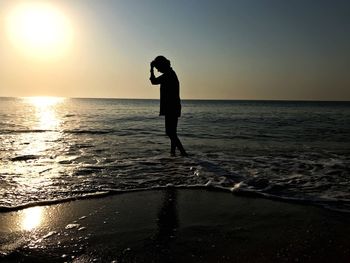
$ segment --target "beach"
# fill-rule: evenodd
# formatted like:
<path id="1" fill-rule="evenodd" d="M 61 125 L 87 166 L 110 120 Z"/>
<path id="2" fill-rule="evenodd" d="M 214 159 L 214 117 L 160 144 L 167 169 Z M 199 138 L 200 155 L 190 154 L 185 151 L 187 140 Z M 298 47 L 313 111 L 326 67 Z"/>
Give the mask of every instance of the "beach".
<path id="1" fill-rule="evenodd" d="M 215 191 L 179 189 L 170 187 L 163 190 L 147 191 L 119 194 L 106 197 L 66 202 L 52 205 L 38 206 L 16 211 L 0 213 L 0 243 L 1 261 L 6 262 L 238 262 L 348 262 L 350 258 L 350 250 L 348 244 L 350 214 L 331 211 L 323 208 L 307 205 L 295 204 L 259 198 L 240 196 Z"/>

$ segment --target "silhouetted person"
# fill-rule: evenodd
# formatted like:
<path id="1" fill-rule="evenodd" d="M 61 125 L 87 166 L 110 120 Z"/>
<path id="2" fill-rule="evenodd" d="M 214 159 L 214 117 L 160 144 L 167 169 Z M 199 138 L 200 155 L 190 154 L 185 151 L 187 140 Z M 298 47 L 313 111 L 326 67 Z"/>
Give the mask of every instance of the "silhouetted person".
<path id="1" fill-rule="evenodd" d="M 160 84 L 160 116 L 165 115 L 165 125 L 166 133 L 169 137 L 171 141 L 171 150 L 170 152 L 172 156 L 176 156 L 175 155 L 176 146 L 179 149 L 182 156 L 188 156 L 180 141 L 177 135 L 177 129 L 178 119 L 181 115 L 181 105 L 179 93 L 179 82 L 175 71 L 171 68 L 170 61 L 163 56 L 157 56 L 151 63 L 151 73 L 150 80 L 153 85 Z M 154 72 L 155 67 L 162 75 L 158 77 L 155 77 Z"/>

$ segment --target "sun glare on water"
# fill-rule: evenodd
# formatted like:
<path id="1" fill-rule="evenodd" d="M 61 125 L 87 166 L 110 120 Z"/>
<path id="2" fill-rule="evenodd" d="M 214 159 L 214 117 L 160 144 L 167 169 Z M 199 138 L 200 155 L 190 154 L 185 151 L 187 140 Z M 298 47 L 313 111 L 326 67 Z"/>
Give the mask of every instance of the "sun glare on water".
<path id="1" fill-rule="evenodd" d="M 59 112 L 60 107 L 64 106 L 65 98 L 59 97 L 23 97 L 22 100 L 27 111 L 27 125 L 30 130 L 38 130 L 44 132 L 36 133 L 23 133 L 19 140 L 25 142 L 30 142 L 30 144 L 23 144 L 22 148 L 19 154 L 22 155 L 38 155 L 45 154 L 52 146 L 52 142 L 59 140 L 60 136 L 61 136 L 60 129 L 62 121 L 61 116 Z"/>
<path id="2" fill-rule="evenodd" d="M 72 28 L 67 18 L 59 9 L 52 5 L 43 1 L 41 2 L 27 2 L 23 2 L 14 7 L 9 13 L 7 19 L 7 32 L 12 44 L 27 54 L 44 57 L 49 57 L 61 55 L 65 52 L 71 43 L 72 37 Z"/>
<path id="3" fill-rule="evenodd" d="M 59 97 L 24 97 L 23 99 L 25 103 L 27 103 L 33 106 L 34 106 L 36 119 L 37 119 L 37 126 L 32 128 L 34 129 L 53 130 L 57 128 L 59 126 L 60 120 L 58 117 L 56 112 L 57 106 L 65 100 L 65 98 Z"/>
<path id="4" fill-rule="evenodd" d="M 63 101 L 64 101 L 65 98 L 59 97 L 53 97 L 39 96 L 37 97 L 25 97 L 23 98 L 25 101 L 26 102 L 40 108 L 51 106 L 59 103 Z"/>

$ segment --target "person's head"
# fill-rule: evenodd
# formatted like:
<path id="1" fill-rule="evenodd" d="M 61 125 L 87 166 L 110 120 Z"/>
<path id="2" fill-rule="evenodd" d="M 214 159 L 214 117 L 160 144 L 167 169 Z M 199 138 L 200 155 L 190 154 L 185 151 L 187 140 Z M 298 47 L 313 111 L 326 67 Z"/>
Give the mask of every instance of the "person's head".
<path id="1" fill-rule="evenodd" d="M 158 56 L 153 60 L 153 64 L 158 71 L 162 73 L 166 71 L 171 68 L 170 61 L 168 59 L 163 56 Z"/>

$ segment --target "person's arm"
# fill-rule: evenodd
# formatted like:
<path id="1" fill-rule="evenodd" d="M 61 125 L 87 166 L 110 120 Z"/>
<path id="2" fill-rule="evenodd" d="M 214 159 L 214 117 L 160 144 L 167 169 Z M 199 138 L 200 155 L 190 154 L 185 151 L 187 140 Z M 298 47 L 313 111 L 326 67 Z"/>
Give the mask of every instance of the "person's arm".
<path id="1" fill-rule="evenodd" d="M 160 84 L 161 80 L 160 82 L 160 77 L 156 78 L 158 77 L 155 77 L 154 72 L 154 66 L 152 61 L 151 63 L 150 76 L 150 80 L 153 85 L 154 85 Z"/>

